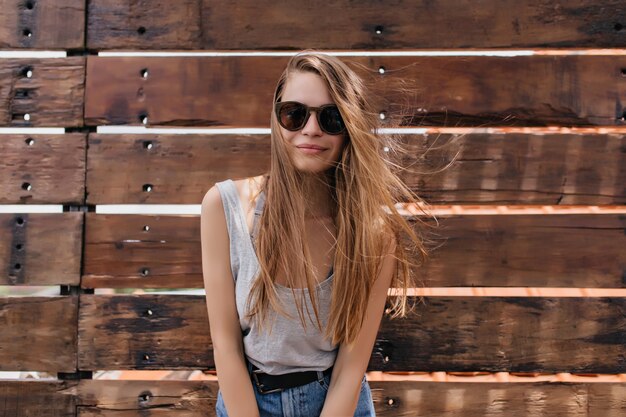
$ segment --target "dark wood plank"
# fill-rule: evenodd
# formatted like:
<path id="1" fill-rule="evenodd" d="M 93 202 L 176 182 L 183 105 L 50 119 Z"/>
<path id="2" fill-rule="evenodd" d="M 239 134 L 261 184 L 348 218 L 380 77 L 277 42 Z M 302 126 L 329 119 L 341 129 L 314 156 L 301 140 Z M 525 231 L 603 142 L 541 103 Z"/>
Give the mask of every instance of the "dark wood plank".
<path id="1" fill-rule="evenodd" d="M 455 297 L 427 297 L 406 320 L 383 320 L 368 369 L 390 371 L 478 371 L 622 373 L 626 370 L 626 318 L 624 314 L 626 298 Z M 205 297 L 185 295 L 82 295 L 79 316 L 79 368 L 83 370 L 110 369 L 199 369 L 214 368 Z"/>
<path id="2" fill-rule="evenodd" d="M 152 295 L 144 296 L 90 295 L 82 294 L 79 315 L 78 346 L 79 355 L 78 364 L 80 370 L 131 369 L 195 369 L 207 367 L 214 368 L 211 344 L 208 331 L 208 317 L 204 297 L 194 296 L 174 296 Z"/>
<path id="3" fill-rule="evenodd" d="M 380 57 L 344 57 L 345 61 L 373 85 L 378 109 L 389 116 L 384 120 L 398 122 L 408 126 L 542 126 L 553 125 L 580 126 L 599 125 L 603 126 L 624 125 L 624 110 L 618 99 L 626 94 L 622 71 L 626 64 L 626 56 L 567 55 L 563 56 L 534 55 L 509 57 L 470 56 Z M 242 127 L 268 127 L 273 87 L 289 57 L 270 56 L 168 57 L 103 57 L 89 56 L 85 121 L 87 125 L 116 124 L 139 124 L 146 115 L 148 125 Z M 142 78 L 141 69 L 148 69 L 148 77 Z M 379 74 L 379 68 L 385 68 L 384 74 Z"/>
<path id="4" fill-rule="evenodd" d="M 65 134 L 44 135 L 40 134 L 32 135 L 23 134 L 3 136 L 0 141 L 0 153 L 3 157 L 3 162 L 0 166 L 0 177 L 6 179 L 0 183 L 0 204 L 85 204 L 86 135 L 82 133 L 69 133 Z"/>
<path id="5" fill-rule="evenodd" d="M 99 134 L 89 134 L 89 154 L 87 170 L 88 204 L 134 204 L 138 203 L 157 204 L 199 204 L 209 187 L 225 178 L 258 175 L 269 168 L 270 142 L 268 135 L 134 135 Z"/>
<path id="6" fill-rule="evenodd" d="M 342 0 L 325 3 L 321 8 L 317 3 L 301 1 L 245 0 L 234 3 L 205 0 L 180 0 L 176 8 L 151 7 L 149 0 L 94 0 L 89 2 L 88 17 L 88 45 L 90 49 L 301 49 L 305 48 L 344 49 L 481 48 L 576 47 L 623 47 L 623 21 L 616 17 L 624 14 L 623 4 L 616 0 L 607 0 L 600 4 L 591 0 L 578 1 L 574 4 L 564 1 L 546 3 L 539 0 L 483 2 L 462 8 L 455 0 L 421 3 L 405 0 L 382 2 L 371 0 L 352 1 Z"/>
<path id="7" fill-rule="evenodd" d="M 113 215 L 88 213 L 86 227 L 83 276 L 81 282 L 83 288 L 115 287 L 120 288 L 195 288 L 202 287 L 202 275 L 200 245 L 199 216 L 155 215 Z M 172 263 L 172 255 L 177 259 Z"/>
<path id="8" fill-rule="evenodd" d="M 65 58 L 33 58 L 7 59 L 0 60 L 0 118 L 0 126 L 23 127 L 39 126 L 52 127 L 66 127 L 81 126 L 83 122 L 85 65 L 85 57 L 69 57 Z M 25 115 L 29 115 L 29 120 L 25 120 Z"/>
<path id="9" fill-rule="evenodd" d="M 440 227 L 433 232 L 427 232 L 426 236 L 434 247 L 429 260 L 414 271 L 425 286 L 430 287 L 452 286 L 521 287 L 558 287 L 623 288 L 626 269 L 626 252 L 621 248 L 626 247 L 626 216 L 617 214 L 609 215 L 559 214 L 555 215 L 480 215 L 438 216 Z"/>
<path id="10" fill-rule="evenodd" d="M 399 172 L 403 180 L 424 199 L 433 204 L 476 204 L 609 205 L 626 204 L 626 134 L 558 134 L 542 132 L 538 134 L 524 133 L 471 133 L 456 135 L 435 133 L 427 135 L 405 135 L 399 138 L 409 152 L 403 156 L 391 156 L 392 161 L 402 167 Z M 88 204 L 174 203 L 198 204 L 212 183 L 229 178 L 241 178 L 258 175 L 268 170 L 270 163 L 270 135 L 138 135 L 90 134 L 87 174 Z"/>
<path id="11" fill-rule="evenodd" d="M 13 417 L 33 416 L 60 417 L 71 417 L 76 416 L 76 387 L 79 381 L 52 381 L 20 380 L 16 381 L 6 380 L 0 380 L 0 416 Z"/>
<path id="12" fill-rule="evenodd" d="M 84 49 L 85 39 L 85 0 L 51 0 L 41 1 L 31 0 L 15 2 L 15 1 L 1 0 L 0 5 L 0 49 Z"/>
<path id="13" fill-rule="evenodd" d="M 423 235 L 430 250 L 430 257 L 425 264 L 416 266 L 414 271 L 420 284 L 429 287 L 483 286 L 490 287 L 567 287 L 624 288 L 626 234 L 626 216 L 618 214 L 556 214 L 552 215 L 484 215 L 438 216 L 439 228 L 426 230 Z M 113 215 L 87 213 L 83 274 L 81 284 L 85 288 L 203 288 L 202 278 L 199 216 L 153 215 Z"/>
<path id="14" fill-rule="evenodd" d="M 84 212 L 68 212 L 63 214 L 47 213 L 0 213 L 0 268 L 4 273 L 0 275 L 0 285 L 78 285 L 80 281 Z"/>
<path id="15" fill-rule="evenodd" d="M 0 297 L 0 367 L 0 371 L 35 371 L 58 372 L 76 372 L 78 296 L 52 296 L 50 297 Z"/>
<path id="16" fill-rule="evenodd" d="M 626 298 L 583 298 L 575 297 L 559 298 L 537 297 L 426 297 L 425 302 L 410 319 L 401 321 L 384 319 L 376 341 L 369 368 L 388 371 L 410 370 L 441 371 L 536 372 L 606 373 L 611 374 L 623 373 L 626 368 L 626 331 Z"/>
<path id="17" fill-rule="evenodd" d="M 495 417 L 499 416 L 568 417 L 616 416 L 625 411 L 626 387 L 618 383 L 555 383 L 549 382 L 527 383 L 500 383 L 389 381 L 369 381 L 377 416 L 386 417 L 410 416 L 455 417 Z M 132 381 L 82 380 L 78 387 L 79 417 L 105 416 L 126 417 L 142 416 L 149 412 L 151 416 L 169 416 L 202 417 L 215 415 L 215 404 L 218 393 L 218 383 L 213 381 Z M 596 401 L 599 392 L 608 402 L 602 404 Z"/>

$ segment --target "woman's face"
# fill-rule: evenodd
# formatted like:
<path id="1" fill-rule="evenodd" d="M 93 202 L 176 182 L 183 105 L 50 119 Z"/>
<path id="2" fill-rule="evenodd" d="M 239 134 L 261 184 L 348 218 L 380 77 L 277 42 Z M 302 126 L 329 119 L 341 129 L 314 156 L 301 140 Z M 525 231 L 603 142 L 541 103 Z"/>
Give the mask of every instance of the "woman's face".
<path id="1" fill-rule="evenodd" d="M 289 131 L 279 125 L 282 136 L 285 140 L 288 150 L 295 165 L 298 170 L 311 173 L 323 172 L 334 166 L 341 156 L 345 140 L 344 133 L 333 135 L 323 132 L 320 127 L 315 112 L 311 110 L 311 115 L 302 129 L 297 131 Z M 331 97 L 323 80 L 319 75 L 311 72 L 295 72 L 287 79 L 280 101 L 296 101 L 312 107 L 317 107 L 326 104 L 335 104 Z M 305 146 L 313 145 L 324 149 L 320 151 L 315 151 Z"/>

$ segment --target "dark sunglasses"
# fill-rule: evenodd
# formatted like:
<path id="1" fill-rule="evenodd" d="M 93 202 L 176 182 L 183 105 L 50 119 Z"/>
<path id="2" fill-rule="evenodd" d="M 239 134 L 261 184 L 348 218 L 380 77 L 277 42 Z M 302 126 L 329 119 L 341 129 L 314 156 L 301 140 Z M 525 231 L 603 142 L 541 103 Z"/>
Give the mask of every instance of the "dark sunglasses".
<path id="1" fill-rule="evenodd" d="M 278 121 L 281 126 L 287 130 L 292 131 L 297 131 L 301 129 L 306 125 L 312 110 L 315 111 L 317 120 L 321 130 L 330 135 L 336 135 L 342 133 L 345 129 L 345 125 L 338 108 L 335 104 L 329 104 L 318 107 L 311 107 L 301 103 L 293 101 L 287 101 L 285 102 L 277 102 L 275 105 L 275 110 Z"/>

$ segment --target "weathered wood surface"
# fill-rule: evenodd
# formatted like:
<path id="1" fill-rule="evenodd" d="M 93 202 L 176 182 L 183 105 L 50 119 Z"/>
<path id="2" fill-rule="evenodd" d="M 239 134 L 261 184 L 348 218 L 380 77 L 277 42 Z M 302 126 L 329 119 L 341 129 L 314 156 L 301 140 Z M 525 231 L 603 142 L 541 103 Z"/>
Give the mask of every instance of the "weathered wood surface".
<path id="1" fill-rule="evenodd" d="M 0 297 L 0 356 L 0 371 L 35 371 L 58 372 L 76 372 L 78 296 L 52 296 L 50 297 Z"/>
<path id="2" fill-rule="evenodd" d="M 556 215 L 484 215 L 438 216 L 439 227 L 425 230 L 423 235 L 431 252 L 430 260 L 414 269 L 420 283 L 428 287 L 484 286 L 489 287 L 568 287 L 623 288 L 626 284 L 623 277 L 626 270 L 626 233 L 626 216 L 618 214 L 560 214 Z M 128 215 L 87 213 L 83 274 L 81 284 L 84 288 L 114 287 L 121 288 L 203 288 L 200 237 L 199 216 L 177 215 Z"/>
<path id="3" fill-rule="evenodd" d="M 368 369 L 387 371 L 474 371 L 622 373 L 626 371 L 626 298 L 453 297 L 426 297 L 409 317 L 402 320 L 383 318 Z M 78 365 L 81 370 L 114 369 L 200 369 L 214 368 L 205 297 L 186 295 L 82 295 L 79 316 Z"/>
<path id="4" fill-rule="evenodd" d="M 391 381 L 369 381 L 377 415 L 392 417 L 428 416 L 439 417 L 506 417 L 510 416 L 555 417 L 589 417 L 622 415 L 626 410 L 626 384 L 613 383 L 498 383 Z M 48 417 L 90 417 L 97 416 L 136 417 L 157 416 L 214 417 L 218 388 L 217 381 L 146 381 L 83 380 L 79 381 L 0 381 L 0 416 L 44 415 Z"/>
<path id="5" fill-rule="evenodd" d="M 625 110 L 619 98 L 626 96 L 626 85 L 622 71 L 626 64 L 626 56 L 567 55 L 551 56 L 534 55 L 509 57 L 457 56 L 343 57 L 345 61 L 374 85 L 377 109 L 388 114 L 387 121 L 396 121 L 408 126 L 542 126 L 555 125 L 576 126 L 599 125 L 604 126 L 623 125 Z M 269 127 L 273 88 L 289 57 L 275 56 L 161 57 L 103 57 L 89 56 L 88 60 L 85 113 L 86 125 L 119 124 L 141 124 L 145 115 L 148 125 L 238 127 Z M 147 77 L 142 77 L 142 69 L 147 69 Z"/>
<path id="6" fill-rule="evenodd" d="M 85 204 L 86 135 L 82 133 L 68 133 L 45 135 L 41 134 L 29 135 L 25 134 L 11 135 L 3 135 L 0 141 L 0 153 L 3 161 L 0 165 L 0 200 L 0 204 Z"/>
<path id="7" fill-rule="evenodd" d="M 231 177 L 258 175 L 269 168 L 270 142 L 268 135 L 135 135 L 89 134 L 89 154 L 86 179 L 89 193 L 87 201 L 90 204 L 128 204 L 136 203 L 159 204 L 199 204 L 209 187 L 216 182 Z M 146 191 L 146 185 L 151 185 L 150 191 Z"/>
<path id="8" fill-rule="evenodd" d="M 428 202 L 434 204 L 504 204 L 597 205 L 626 204 L 626 135 L 622 134 L 542 134 L 518 133 L 497 134 L 475 133 L 456 135 L 435 133 L 427 135 L 406 134 L 398 138 L 407 151 L 406 155 L 390 154 L 389 159 L 403 168 L 399 172 L 404 182 Z M 259 175 L 270 167 L 270 135 L 176 135 L 156 134 L 146 135 L 90 134 L 87 182 L 89 204 L 177 203 L 182 204 L 198 204 L 213 182 Z"/>
<path id="9" fill-rule="evenodd" d="M 624 47 L 623 21 L 619 19 L 626 12 L 622 2 L 611 0 L 598 3 L 591 0 L 543 2 L 539 0 L 474 2 L 449 0 L 434 2 L 420 2 L 397 0 L 391 2 L 342 0 L 320 4 L 303 1 L 248 0 L 233 2 L 219 2 L 208 0 L 179 0 L 176 8 L 154 7 L 148 0 L 91 0 L 88 9 L 88 48 L 93 49 L 293 49 L 312 48 L 345 49 L 485 48 L 572 47 Z"/>
<path id="10" fill-rule="evenodd" d="M 0 380 L 0 416 L 9 417 L 43 416 L 48 417 L 71 417 L 76 416 L 77 390 L 78 381 L 66 381 L 20 380 L 16 381 L 6 380 Z"/>
<path id="11" fill-rule="evenodd" d="M 178 295 L 174 296 L 152 295 L 145 296 L 89 295 L 82 294 L 80 304 L 78 338 L 78 366 L 80 370 L 131 369 L 189 369 L 214 368 L 211 344 L 208 331 L 208 318 L 206 306 L 203 297 Z"/>
<path id="12" fill-rule="evenodd" d="M 0 276 L 0 285 L 54 285 L 59 284 L 76 285 L 80 283 L 84 212 L 68 212 L 66 213 L 0 213 L 0 268 L 3 272 Z"/>
<path id="13" fill-rule="evenodd" d="M 85 0 L 47 0 L 43 1 L 31 0 L 20 1 L 0 0 L 0 49 L 83 49 L 85 42 Z"/>
<path id="14" fill-rule="evenodd" d="M 481 383 L 459 382 L 450 383 L 403 381 L 370 381 L 370 386 L 377 416 L 396 417 L 400 416 L 467 417 L 527 416 L 585 417 L 608 416 L 625 411 L 626 388 L 625 384 L 603 383 Z M 105 416 L 179 416 L 191 417 L 214 416 L 218 387 L 214 381 L 81 381 L 79 388 L 80 417 Z M 601 403 L 601 399 L 610 399 L 609 403 Z"/>
<path id="15" fill-rule="evenodd" d="M 41 126 L 50 127 L 70 127 L 83 125 L 84 90 L 85 76 L 85 57 L 69 57 L 65 58 L 34 58 L 0 59 L 0 126 L 21 127 Z"/>

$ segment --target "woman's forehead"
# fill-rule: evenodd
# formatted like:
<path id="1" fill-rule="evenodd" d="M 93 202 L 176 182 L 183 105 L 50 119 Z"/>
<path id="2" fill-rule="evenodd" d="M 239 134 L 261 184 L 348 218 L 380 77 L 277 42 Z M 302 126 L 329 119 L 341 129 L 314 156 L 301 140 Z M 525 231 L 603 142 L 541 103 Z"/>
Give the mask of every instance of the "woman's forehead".
<path id="1" fill-rule="evenodd" d="M 288 77 L 285 84 L 282 96 L 281 101 L 298 101 L 311 106 L 319 106 L 325 104 L 333 103 L 333 100 L 323 79 L 317 74 L 310 72 L 295 72 Z"/>

